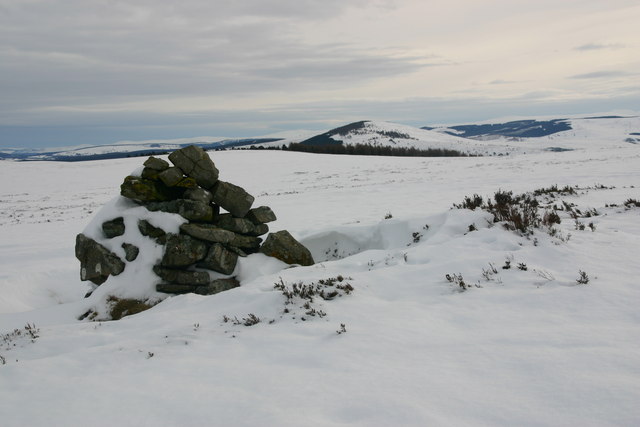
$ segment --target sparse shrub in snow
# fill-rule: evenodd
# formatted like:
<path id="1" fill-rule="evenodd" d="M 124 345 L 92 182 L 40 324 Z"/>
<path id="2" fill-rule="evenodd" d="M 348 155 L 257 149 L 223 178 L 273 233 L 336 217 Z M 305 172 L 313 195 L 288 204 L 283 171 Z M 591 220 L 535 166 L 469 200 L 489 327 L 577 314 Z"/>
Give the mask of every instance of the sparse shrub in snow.
<path id="1" fill-rule="evenodd" d="M 489 269 L 482 269 L 482 275 L 485 279 L 487 281 L 492 281 L 494 276 L 499 273 L 494 264 L 490 263 L 489 263 Z"/>
<path id="2" fill-rule="evenodd" d="M 561 219 L 559 215 L 553 210 L 548 210 L 543 214 L 542 221 L 542 225 L 543 225 L 547 227 L 551 227 L 555 224 L 559 224 L 561 223 Z"/>
<path id="3" fill-rule="evenodd" d="M 296 311 L 303 311 L 304 315 L 300 316 L 300 320 L 307 320 L 305 316 L 322 318 L 326 316 L 326 312 L 313 305 L 318 298 L 324 301 L 329 301 L 352 293 L 355 288 L 346 280 L 352 280 L 352 278 L 340 275 L 320 280 L 307 284 L 300 282 L 293 283 L 289 285 L 282 280 L 274 284 L 274 289 L 280 291 L 285 297 L 285 308 L 282 314 L 290 314 L 295 317 Z"/>
<path id="4" fill-rule="evenodd" d="M 533 191 L 534 196 L 545 195 L 553 195 L 557 194 L 566 195 L 574 195 L 577 193 L 573 187 L 567 185 L 562 188 L 558 188 L 558 186 L 554 184 L 553 186 L 546 188 L 541 188 Z"/>
<path id="5" fill-rule="evenodd" d="M 624 202 L 625 207 L 630 208 L 636 207 L 640 207 L 640 201 L 630 198 Z"/>
<path id="6" fill-rule="evenodd" d="M 2 344 L 6 350 L 16 346 L 16 342 L 21 340 L 26 339 L 33 343 L 40 337 L 39 333 L 40 329 L 33 324 L 28 323 L 21 329 L 14 329 L 14 331 L 0 336 L 2 340 Z"/>
<path id="7" fill-rule="evenodd" d="M 243 325 L 246 326 L 252 326 L 260 322 L 261 321 L 259 317 L 252 313 L 251 313 L 245 318 L 243 318 Z"/>
<path id="8" fill-rule="evenodd" d="M 503 222 L 506 229 L 517 231 L 525 235 L 529 235 L 533 233 L 533 229 L 541 226 L 541 220 L 538 210 L 539 203 L 534 196 L 527 194 L 515 195 L 510 191 L 506 191 L 498 190 L 494 195 L 493 200 L 489 199 L 485 203 L 482 197 L 476 194 L 472 197 L 467 196 L 461 204 L 454 204 L 454 208 L 465 209 L 472 209 L 480 208 L 492 214 L 494 217 L 494 223 Z"/>
<path id="9" fill-rule="evenodd" d="M 457 285 L 460 291 L 464 291 L 470 288 L 472 286 L 467 284 L 464 280 L 463 276 L 461 274 L 457 274 L 453 273 L 455 274 L 446 274 L 445 277 L 447 281 L 455 285 Z M 477 284 L 476 287 L 480 287 Z"/>
<path id="10" fill-rule="evenodd" d="M 585 284 L 589 283 L 589 279 L 590 280 L 586 272 L 579 270 L 579 275 L 575 282 L 578 284 Z"/>
<path id="11" fill-rule="evenodd" d="M 513 255 L 508 255 L 505 260 L 505 264 L 502 267 L 502 269 L 507 270 L 511 268 L 511 263 L 512 263 L 514 259 Z"/>
<path id="12" fill-rule="evenodd" d="M 26 341 L 34 344 L 40 336 L 40 329 L 33 324 L 28 323 L 21 329 L 15 329 L 12 332 L 0 335 L 1 344 L 5 351 L 10 350 L 16 347 L 22 342 Z M 0 355 L 0 365 L 6 365 L 6 358 Z"/>
<path id="13" fill-rule="evenodd" d="M 252 326 L 257 324 L 261 322 L 261 319 L 253 313 L 249 313 L 248 315 L 240 320 L 235 316 L 232 318 L 226 315 L 223 316 L 223 323 L 232 323 L 233 325 L 237 325 Z"/>
<path id="14" fill-rule="evenodd" d="M 477 194 L 474 194 L 472 197 L 466 196 L 461 204 L 454 204 L 454 207 L 460 209 L 467 209 L 474 210 L 479 207 L 482 207 L 483 203 L 483 198 Z"/>

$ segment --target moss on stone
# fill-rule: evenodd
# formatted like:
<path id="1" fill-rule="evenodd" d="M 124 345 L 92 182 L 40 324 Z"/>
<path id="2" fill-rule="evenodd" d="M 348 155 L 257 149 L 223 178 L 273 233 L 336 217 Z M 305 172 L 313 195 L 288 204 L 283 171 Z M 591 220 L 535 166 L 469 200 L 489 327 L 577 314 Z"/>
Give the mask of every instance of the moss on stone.
<path id="1" fill-rule="evenodd" d="M 140 300 L 135 299 L 121 298 L 110 296 L 107 300 L 110 306 L 110 310 L 109 314 L 112 320 L 118 320 L 124 317 L 142 312 L 152 308 L 155 304 Z"/>

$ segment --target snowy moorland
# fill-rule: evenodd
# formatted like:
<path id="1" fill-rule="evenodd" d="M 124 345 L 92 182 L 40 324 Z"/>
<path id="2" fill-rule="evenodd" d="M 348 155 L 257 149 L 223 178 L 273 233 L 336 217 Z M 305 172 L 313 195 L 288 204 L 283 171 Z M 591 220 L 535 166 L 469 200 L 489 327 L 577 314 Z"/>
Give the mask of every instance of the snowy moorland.
<path id="1" fill-rule="evenodd" d="M 632 426 L 640 424 L 640 262 L 640 208 L 634 202 L 640 201 L 640 146 L 616 137 L 582 138 L 576 129 L 573 136 L 554 135 L 552 144 L 572 150 L 552 153 L 530 143 L 508 156 L 460 158 L 397 158 L 319 155 L 276 151 L 230 151 L 210 153 L 225 180 L 238 184 L 256 197 L 255 206 L 269 205 L 278 217 L 271 230 L 287 229 L 313 252 L 316 265 L 290 268 L 256 253 L 238 265 L 241 287 L 212 296 L 187 295 L 170 297 L 147 311 L 118 321 L 77 321 L 99 295 L 83 298 L 89 287 L 79 280 L 79 263 L 74 256 L 75 236 L 89 225 L 102 206 L 116 198 L 123 178 L 142 163 L 140 158 L 75 163 L 2 161 L 0 169 L 0 420 L 2 426 L 138 425 L 339 426 L 535 425 Z M 540 219 L 552 211 L 562 220 L 522 230 L 511 230 L 485 209 L 452 208 L 477 193 L 486 203 L 498 190 L 536 197 Z M 320 290 L 333 298 L 317 297 Z"/>

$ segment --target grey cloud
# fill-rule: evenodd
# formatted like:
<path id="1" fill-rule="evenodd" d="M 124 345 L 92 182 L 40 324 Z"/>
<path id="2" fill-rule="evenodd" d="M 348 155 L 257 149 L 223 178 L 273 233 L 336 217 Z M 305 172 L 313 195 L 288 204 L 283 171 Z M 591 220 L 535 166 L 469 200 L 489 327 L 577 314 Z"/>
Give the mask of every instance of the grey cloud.
<path id="1" fill-rule="evenodd" d="M 568 77 L 571 79 L 592 79 L 611 78 L 628 76 L 629 74 L 623 71 L 607 70 L 605 71 L 600 71 L 581 74 L 575 75 Z"/>
<path id="2" fill-rule="evenodd" d="M 0 106 L 0 119 L 10 111 L 46 106 L 77 106 L 100 103 L 122 103 L 147 97 L 245 95 L 267 91 L 294 90 L 313 85 L 326 88 L 347 84 L 357 85 L 369 79 L 392 76 L 416 70 L 423 66 L 411 58 L 398 58 L 375 52 L 360 52 L 346 42 L 311 46 L 299 39 L 297 32 L 301 25 L 314 25 L 317 20 L 339 15 L 347 8 L 369 6 L 366 0 L 248 0 L 237 2 L 183 0 L 177 7 L 175 1 L 166 0 L 118 2 L 94 2 L 83 0 L 54 1 L 11 2 L 0 13 Z M 383 1 L 379 7 L 389 6 Z"/>
<path id="3" fill-rule="evenodd" d="M 498 85 L 513 84 L 518 82 L 516 81 L 499 79 L 497 79 L 490 82 L 488 83 L 491 85 Z"/>
<path id="4" fill-rule="evenodd" d="M 614 43 L 616 44 L 614 44 L 589 43 L 576 47 L 575 50 L 584 51 L 600 50 L 611 49 L 618 49 L 626 47 L 624 46 L 626 45 Z"/>

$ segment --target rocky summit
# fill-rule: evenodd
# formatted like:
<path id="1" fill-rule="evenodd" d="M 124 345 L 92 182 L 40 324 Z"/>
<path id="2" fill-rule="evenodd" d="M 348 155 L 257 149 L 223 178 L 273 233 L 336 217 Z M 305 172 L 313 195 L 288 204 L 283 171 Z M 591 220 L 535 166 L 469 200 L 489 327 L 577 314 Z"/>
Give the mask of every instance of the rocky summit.
<path id="1" fill-rule="evenodd" d="M 152 156 L 147 159 L 140 174 L 125 177 L 120 192 L 126 205 L 144 207 L 134 219 L 122 213 L 112 215 L 101 222 L 98 235 L 79 234 L 76 239 L 76 256 L 81 262 L 81 280 L 91 281 L 96 286 L 105 283 L 110 277 L 126 272 L 128 268 L 141 269 L 144 250 L 135 245 L 135 239 L 126 240 L 131 233 L 151 242 L 140 246 L 163 249 L 151 269 L 150 276 L 156 278 L 155 288 L 157 292 L 172 294 L 194 293 L 208 295 L 231 289 L 241 285 L 233 275 L 239 258 L 258 252 L 290 264 L 310 265 L 314 263 L 310 252 L 285 230 L 269 234 L 263 242 L 263 236 L 270 232 L 267 224 L 276 220 L 276 214 L 267 206 L 253 207 L 254 197 L 241 187 L 218 179 L 219 171 L 207 153 L 198 146 L 187 146 L 168 155 L 169 162 Z M 157 212 L 179 215 L 184 222 L 176 229 L 166 230 L 148 220 L 150 215 Z"/>

